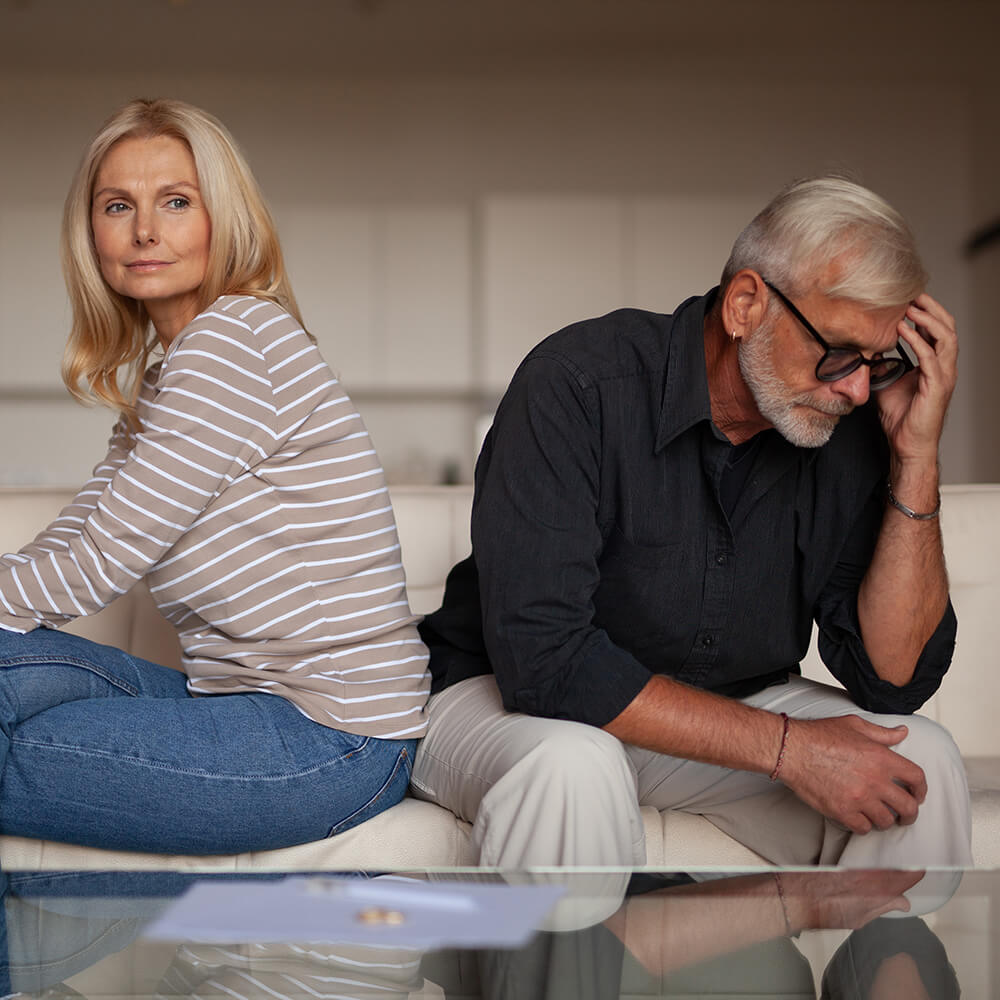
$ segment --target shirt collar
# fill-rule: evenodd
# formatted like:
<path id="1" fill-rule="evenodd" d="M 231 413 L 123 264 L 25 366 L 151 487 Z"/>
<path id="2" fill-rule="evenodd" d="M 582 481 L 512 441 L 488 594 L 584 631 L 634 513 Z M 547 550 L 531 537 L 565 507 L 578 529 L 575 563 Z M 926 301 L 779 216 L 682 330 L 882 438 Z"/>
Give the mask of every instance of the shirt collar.
<path id="1" fill-rule="evenodd" d="M 663 389 L 655 447 L 658 452 L 667 446 L 674 438 L 702 420 L 711 421 L 711 405 L 707 382 L 704 341 L 704 320 L 718 290 L 717 286 L 704 295 L 687 299 L 674 312 L 669 335 Z"/>

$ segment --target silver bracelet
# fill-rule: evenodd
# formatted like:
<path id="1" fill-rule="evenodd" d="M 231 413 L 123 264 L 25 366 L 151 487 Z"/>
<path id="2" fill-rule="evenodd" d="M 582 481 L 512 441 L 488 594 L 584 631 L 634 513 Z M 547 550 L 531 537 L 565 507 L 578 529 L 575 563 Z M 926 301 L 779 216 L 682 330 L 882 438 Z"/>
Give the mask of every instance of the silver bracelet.
<path id="1" fill-rule="evenodd" d="M 907 517 L 916 520 L 929 520 L 937 518 L 939 516 L 941 505 L 940 493 L 938 493 L 937 505 L 933 511 L 928 513 L 918 513 L 898 500 L 895 496 L 892 489 L 891 481 L 887 481 L 887 496 L 889 501 L 893 506 Z"/>

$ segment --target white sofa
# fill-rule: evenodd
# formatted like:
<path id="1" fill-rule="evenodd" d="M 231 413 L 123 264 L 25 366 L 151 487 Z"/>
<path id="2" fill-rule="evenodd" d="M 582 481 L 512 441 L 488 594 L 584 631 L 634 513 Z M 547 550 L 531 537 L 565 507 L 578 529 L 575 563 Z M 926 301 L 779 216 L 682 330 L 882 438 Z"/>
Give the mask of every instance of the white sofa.
<path id="1" fill-rule="evenodd" d="M 1000 485 L 959 485 L 943 489 L 942 523 L 953 598 L 960 622 L 955 661 L 940 691 L 922 711 L 951 729 L 967 761 L 973 804 L 973 851 L 977 866 L 1000 866 L 1000 673 L 995 669 L 1000 633 Z M 476 859 L 468 825 L 439 807 L 407 797 L 403 802 L 360 826 L 326 840 L 281 850 L 222 856 L 173 856 L 105 851 L 7 836 L 0 837 L 0 866 L 7 869 L 172 869 L 221 871 L 270 870 L 377 870 L 475 865 Z M 469 551 L 470 487 L 399 487 L 392 489 L 413 609 L 424 614 L 437 607 L 448 569 Z M 649 866 L 677 870 L 717 865 L 732 867 L 761 865 L 762 860 L 700 817 L 646 808 L 644 814 Z M 74 623 L 73 630 L 155 661 L 176 666 L 180 657 L 172 629 L 161 619 L 144 587 L 140 585 L 95 617 Z M 0 552 L 17 548 L 48 522 L 69 498 L 68 491 L 51 488 L 0 488 Z M 809 676 L 825 677 L 813 650 L 803 669 Z"/>

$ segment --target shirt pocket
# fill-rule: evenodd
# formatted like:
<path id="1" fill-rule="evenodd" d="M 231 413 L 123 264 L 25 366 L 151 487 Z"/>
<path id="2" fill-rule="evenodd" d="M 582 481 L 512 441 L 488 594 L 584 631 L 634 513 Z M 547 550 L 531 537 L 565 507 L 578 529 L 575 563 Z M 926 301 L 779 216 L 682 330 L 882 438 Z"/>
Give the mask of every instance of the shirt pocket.
<path id="1" fill-rule="evenodd" d="M 684 562 L 687 556 L 684 540 L 680 536 L 658 540 L 655 544 L 639 543 L 628 539 L 616 525 L 610 534 L 599 559 L 600 581 L 594 595 L 595 625 L 604 629 L 615 643 L 632 652 L 647 663 L 651 649 L 661 650 L 676 639 L 677 623 L 695 620 L 696 605 L 700 600 L 700 588 L 691 588 L 690 576 L 684 573 Z"/>

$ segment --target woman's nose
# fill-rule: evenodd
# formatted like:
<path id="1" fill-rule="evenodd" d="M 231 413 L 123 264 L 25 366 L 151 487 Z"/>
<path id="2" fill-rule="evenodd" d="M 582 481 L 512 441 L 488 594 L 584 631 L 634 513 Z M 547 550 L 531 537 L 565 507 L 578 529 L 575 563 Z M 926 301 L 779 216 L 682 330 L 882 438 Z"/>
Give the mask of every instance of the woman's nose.
<path id="1" fill-rule="evenodd" d="M 155 227 L 152 219 L 148 214 L 137 211 L 135 215 L 134 238 L 134 242 L 137 246 L 153 244 L 157 241 L 156 236 Z"/>

